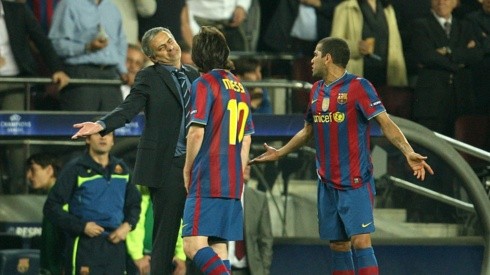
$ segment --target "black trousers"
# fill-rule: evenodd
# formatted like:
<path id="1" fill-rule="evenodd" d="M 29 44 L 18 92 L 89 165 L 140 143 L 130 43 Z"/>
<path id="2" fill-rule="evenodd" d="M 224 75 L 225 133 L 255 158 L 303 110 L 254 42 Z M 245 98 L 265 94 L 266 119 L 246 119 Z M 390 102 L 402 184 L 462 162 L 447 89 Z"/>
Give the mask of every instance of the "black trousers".
<path id="1" fill-rule="evenodd" d="M 59 99 L 62 110 L 73 111 L 111 111 L 120 104 L 123 100 L 119 85 L 92 85 L 88 84 L 82 85 L 74 84 L 70 84 L 60 91 Z M 119 77 L 116 66 L 79 65 L 66 65 L 66 71 L 71 78 L 90 79 L 97 79 L 118 80 Z"/>
<path id="2" fill-rule="evenodd" d="M 186 195 L 183 178 L 183 168 L 185 160 L 185 156 L 174 158 L 172 166 L 167 168 L 163 167 L 161 169 L 168 169 L 169 179 L 164 186 L 158 188 L 150 187 L 150 193 L 153 204 L 154 217 L 153 238 L 153 245 L 151 257 L 151 274 L 156 275 L 167 275 L 172 274 L 173 267 L 172 262 L 174 256 L 176 243 L 178 236 L 182 218 Z"/>
<path id="3" fill-rule="evenodd" d="M 107 240 L 109 234 L 104 234 L 93 238 L 83 235 L 81 235 L 78 240 L 74 239 L 68 240 L 65 252 L 67 256 L 65 259 L 65 274 L 73 274 L 73 268 L 76 274 L 96 274 L 101 275 L 124 274 L 126 261 L 126 245 L 124 241 L 117 244 L 114 244 Z M 72 260 L 74 252 L 76 255 L 76 261 L 74 266 Z"/>

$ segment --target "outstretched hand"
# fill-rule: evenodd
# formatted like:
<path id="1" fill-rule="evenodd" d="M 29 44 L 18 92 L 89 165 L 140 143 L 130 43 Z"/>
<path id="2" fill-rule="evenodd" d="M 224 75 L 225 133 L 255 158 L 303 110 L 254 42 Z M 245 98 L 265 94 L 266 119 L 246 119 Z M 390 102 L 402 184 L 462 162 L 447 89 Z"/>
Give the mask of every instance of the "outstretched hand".
<path id="1" fill-rule="evenodd" d="M 408 155 L 407 154 L 407 159 L 408 163 L 413 171 L 413 175 L 417 177 L 417 179 L 424 181 L 423 180 L 425 179 L 426 169 L 432 176 L 434 173 L 431 167 L 424 161 L 428 158 L 426 157 L 414 152 L 413 152 Z"/>
<path id="2" fill-rule="evenodd" d="M 275 161 L 279 159 L 280 157 L 277 149 L 268 145 L 269 144 L 265 143 L 263 145 L 266 150 L 266 152 L 257 157 L 253 159 L 248 162 L 249 165 L 256 163 L 271 161 Z"/>
<path id="3" fill-rule="evenodd" d="M 99 123 L 91 122 L 84 122 L 82 123 L 78 123 L 73 125 L 74 128 L 79 128 L 78 132 L 74 134 L 71 138 L 72 139 L 78 139 L 79 137 L 83 137 L 90 136 L 90 135 L 98 133 L 103 130 L 103 128 Z"/>

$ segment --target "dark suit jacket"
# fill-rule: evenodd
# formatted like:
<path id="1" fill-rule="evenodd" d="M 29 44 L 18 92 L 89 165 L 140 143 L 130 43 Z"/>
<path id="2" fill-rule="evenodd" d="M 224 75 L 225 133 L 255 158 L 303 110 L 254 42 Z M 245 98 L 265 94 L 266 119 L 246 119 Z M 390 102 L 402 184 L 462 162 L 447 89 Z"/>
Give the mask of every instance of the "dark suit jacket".
<path id="1" fill-rule="evenodd" d="M 38 66 L 31 52 L 29 41 L 32 41 L 40 53 L 48 68 L 53 72 L 59 71 L 63 70 L 63 65 L 55 51 L 50 41 L 45 34 L 37 20 L 25 4 L 12 2 L 2 1 L 5 14 L 5 22 L 13 54 L 20 71 L 19 76 L 30 76 L 37 75 Z"/>
<path id="2" fill-rule="evenodd" d="M 291 47 L 291 40 L 290 33 L 299 11 L 299 0 L 281 0 L 277 8 L 270 21 L 269 25 L 266 30 L 263 38 L 266 45 L 277 51 L 282 52 L 290 51 Z M 335 7 L 341 0 L 321 0 L 321 7 L 315 10 L 317 21 L 317 35 L 319 40 L 329 35 L 331 30 L 333 15 Z"/>
<path id="3" fill-rule="evenodd" d="M 416 100 L 414 106 L 414 114 L 415 118 L 432 117 L 442 118 L 450 114 L 459 115 L 471 112 L 474 105 L 474 98 L 471 73 L 469 67 L 476 64 L 482 57 L 482 49 L 478 46 L 474 48 L 466 47 L 470 41 L 477 41 L 471 26 L 468 22 L 458 20 L 453 16 L 450 36 L 449 40 L 442 27 L 433 15 L 416 21 L 413 27 L 412 48 L 415 52 L 415 56 L 420 67 L 415 90 Z M 437 53 L 436 48 L 449 47 L 453 53 L 445 56 Z"/>
<path id="4" fill-rule="evenodd" d="M 145 116 L 145 126 L 138 145 L 136 159 L 132 181 L 136 184 L 152 187 L 161 187 L 169 180 L 167 171 L 172 164 L 182 120 L 183 108 L 178 89 L 169 71 L 162 65 L 156 64 L 143 69 L 136 75 L 135 82 L 130 93 L 122 104 L 101 119 L 106 124 L 106 129 L 101 134 L 110 132 L 130 122 L 143 109 Z M 191 83 L 200 75 L 194 68 L 184 66 L 186 73 Z"/>
<path id="5" fill-rule="evenodd" d="M 246 246 L 246 252 L 248 265 L 252 275 L 263 275 L 270 274 L 270 269 L 272 260 L 273 248 L 273 240 L 270 215 L 268 205 L 267 196 L 262 192 L 245 186 L 244 191 L 244 218 L 245 230 L 244 235 Z"/>

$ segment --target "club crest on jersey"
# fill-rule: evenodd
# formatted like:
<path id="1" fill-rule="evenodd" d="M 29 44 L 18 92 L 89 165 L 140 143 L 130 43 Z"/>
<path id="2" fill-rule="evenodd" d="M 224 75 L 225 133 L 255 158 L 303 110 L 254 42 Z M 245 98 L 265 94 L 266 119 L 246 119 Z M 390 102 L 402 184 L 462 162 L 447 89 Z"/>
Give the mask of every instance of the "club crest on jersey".
<path id="1" fill-rule="evenodd" d="M 339 93 L 337 98 L 337 102 L 340 104 L 344 104 L 347 103 L 347 93 Z"/>
<path id="2" fill-rule="evenodd" d="M 328 110 L 329 106 L 329 98 L 327 97 L 323 99 L 321 107 L 322 109 L 322 111 L 326 112 Z"/>

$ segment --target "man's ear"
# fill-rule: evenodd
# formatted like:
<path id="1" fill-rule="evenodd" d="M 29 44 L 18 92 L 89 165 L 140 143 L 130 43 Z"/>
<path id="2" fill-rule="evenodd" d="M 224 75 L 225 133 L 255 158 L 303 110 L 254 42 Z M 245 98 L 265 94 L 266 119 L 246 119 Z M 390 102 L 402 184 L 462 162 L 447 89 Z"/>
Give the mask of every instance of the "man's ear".
<path id="1" fill-rule="evenodd" d="M 54 177 L 54 169 L 52 165 L 49 165 L 45 168 L 47 169 L 49 174 Z"/>

